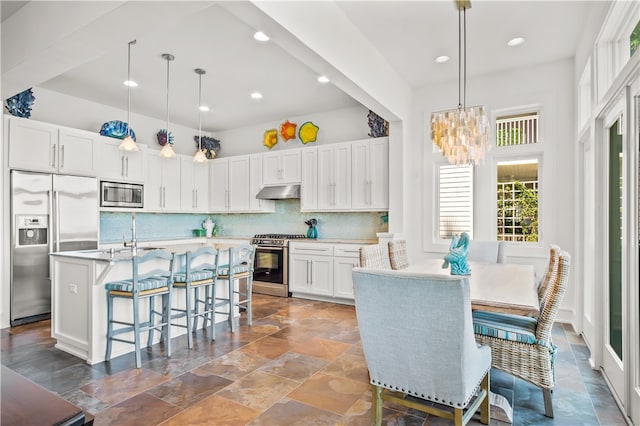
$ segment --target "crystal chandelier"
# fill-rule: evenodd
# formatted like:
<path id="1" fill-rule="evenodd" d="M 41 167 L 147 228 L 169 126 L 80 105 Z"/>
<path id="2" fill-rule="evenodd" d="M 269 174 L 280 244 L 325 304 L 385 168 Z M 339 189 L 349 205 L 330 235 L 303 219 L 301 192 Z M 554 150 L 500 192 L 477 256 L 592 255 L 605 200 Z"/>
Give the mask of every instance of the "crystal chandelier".
<path id="1" fill-rule="evenodd" d="M 477 164 L 484 159 L 488 146 L 489 122 L 483 106 L 466 107 L 466 9 L 471 7 L 470 0 L 456 0 L 459 18 L 458 26 L 459 46 L 459 54 L 458 105 L 457 109 L 431 113 L 431 138 L 451 164 L 460 165 L 473 163 Z"/>

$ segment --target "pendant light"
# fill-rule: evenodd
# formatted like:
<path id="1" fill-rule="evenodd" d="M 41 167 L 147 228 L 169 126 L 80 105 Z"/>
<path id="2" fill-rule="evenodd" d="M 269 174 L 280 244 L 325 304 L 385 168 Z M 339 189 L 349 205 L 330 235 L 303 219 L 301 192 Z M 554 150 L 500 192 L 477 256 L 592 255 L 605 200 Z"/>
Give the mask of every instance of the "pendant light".
<path id="1" fill-rule="evenodd" d="M 171 158 L 176 156 L 175 152 L 172 147 L 170 142 L 169 119 L 169 81 L 170 73 L 169 75 L 170 62 L 176 58 L 173 55 L 164 53 L 162 56 L 167 62 L 167 101 L 166 99 L 167 107 L 166 134 L 166 142 L 160 152 L 160 156 L 167 158 Z"/>
<path id="2" fill-rule="evenodd" d="M 198 92 L 198 118 L 199 122 L 198 133 L 198 148 L 193 158 L 193 162 L 199 163 L 203 163 L 207 161 L 207 158 L 202 149 L 202 135 L 201 126 L 202 104 L 202 92 L 201 83 L 202 77 L 206 72 L 205 70 L 198 68 L 193 71 L 198 75 L 199 82 L 198 87 L 199 87 Z"/>
<path id="3" fill-rule="evenodd" d="M 473 163 L 477 164 L 483 160 L 488 146 L 489 121 L 483 106 L 466 107 L 466 10 L 472 7 L 469 0 L 455 0 L 458 11 L 459 65 L 458 94 L 458 109 L 431 113 L 431 138 L 451 164 L 460 165 Z M 460 22 L 464 19 L 464 23 Z"/>
<path id="4" fill-rule="evenodd" d="M 127 134 L 119 146 L 119 150 L 132 151 L 138 151 L 137 145 L 131 136 L 130 110 L 131 98 L 131 87 L 133 86 L 131 78 L 131 45 L 136 44 L 136 40 L 133 40 L 128 43 L 128 63 L 127 80 L 125 83 L 127 86 Z"/>

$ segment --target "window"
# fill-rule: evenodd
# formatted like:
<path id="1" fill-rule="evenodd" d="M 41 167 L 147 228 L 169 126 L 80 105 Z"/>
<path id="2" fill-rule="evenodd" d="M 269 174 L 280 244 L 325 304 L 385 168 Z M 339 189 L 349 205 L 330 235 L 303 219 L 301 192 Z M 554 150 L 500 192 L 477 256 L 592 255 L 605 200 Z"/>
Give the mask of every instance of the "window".
<path id="1" fill-rule="evenodd" d="M 630 36 L 630 56 L 632 56 L 640 45 L 640 21 L 638 21 Z"/>
<path id="2" fill-rule="evenodd" d="M 497 240 L 502 241 L 538 242 L 538 159 L 529 160 L 523 160 L 499 162 L 497 166 Z"/>
<path id="3" fill-rule="evenodd" d="M 524 114 L 511 116 L 504 116 L 497 119 L 496 124 L 496 146 L 500 147 L 531 144 L 538 143 L 538 113 L 528 113 Z"/>
<path id="4" fill-rule="evenodd" d="M 473 234 L 473 171 L 472 166 L 468 165 L 462 166 L 446 165 L 439 165 L 439 174 L 438 178 L 439 186 L 439 239 L 450 239 L 455 233 L 467 232 L 472 238 Z"/>

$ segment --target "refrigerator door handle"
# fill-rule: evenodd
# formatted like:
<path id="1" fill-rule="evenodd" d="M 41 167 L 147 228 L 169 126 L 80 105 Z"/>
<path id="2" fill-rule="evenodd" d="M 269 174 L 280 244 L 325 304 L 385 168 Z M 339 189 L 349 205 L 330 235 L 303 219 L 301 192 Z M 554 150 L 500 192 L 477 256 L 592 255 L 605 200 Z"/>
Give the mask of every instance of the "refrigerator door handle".
<path id="1" fill-rule="evenodd" d="M 60 222 L 59 224 L 60 218 L 60 208 L 59 191 L 54 191 L 55 214 L 56 222 L 57 222 L 56 226 L 55 235 L 56 252 L 60 252 Z"/>
<path id="2" fill-rule="evenodd" d="M 47 193 L 49 203 L 48 208 L 48 228 L 49 232 L 47 237 L 48 239 L 49 251 L 52 252 L 54 251 L 53 240 L 52 236 L 53 228 L 53 194 L 50 189 Z"/>

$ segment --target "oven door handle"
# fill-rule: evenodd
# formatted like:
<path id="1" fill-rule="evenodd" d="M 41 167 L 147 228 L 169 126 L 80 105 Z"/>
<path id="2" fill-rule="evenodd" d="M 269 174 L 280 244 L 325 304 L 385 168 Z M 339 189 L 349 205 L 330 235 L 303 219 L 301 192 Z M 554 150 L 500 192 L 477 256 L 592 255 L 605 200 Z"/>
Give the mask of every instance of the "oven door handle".
<path id="1" fill-rule="evenodd" d="M 282 247 L 278 247 L 262 246 L 258 246 L 257 249 L 258 250 L 262 249 L 276 251 L 284 251 L 284 248 Z"/>

